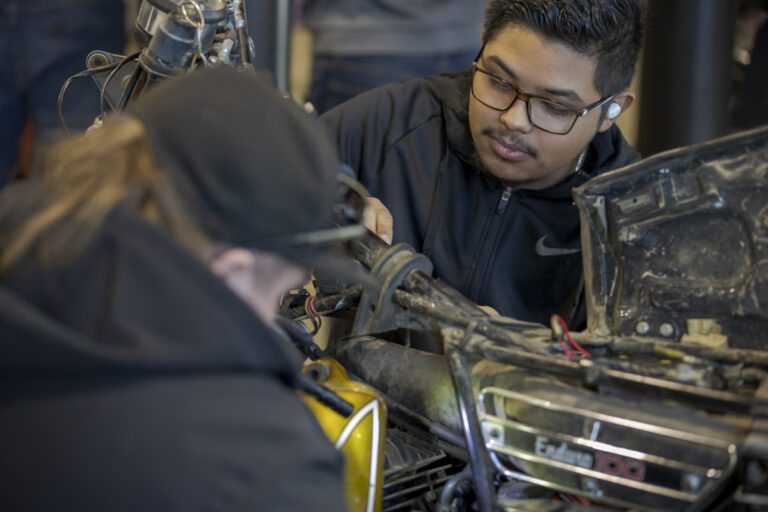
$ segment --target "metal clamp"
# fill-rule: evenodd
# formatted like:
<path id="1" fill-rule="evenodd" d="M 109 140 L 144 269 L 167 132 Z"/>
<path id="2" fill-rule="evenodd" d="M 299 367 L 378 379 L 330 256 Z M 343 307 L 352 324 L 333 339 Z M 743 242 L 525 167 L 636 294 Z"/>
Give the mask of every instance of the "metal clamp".
<path id="1" fill-rule="evenodd" d="M 382 254 L 371 269 L 371 274 L 380 286 L 374 290 L 365 290 L 362 294 L 353 325 L 351 334 L 355 335 L 392 330 L 395 326 L 395 309 L 392 299 L 395 289 L 401 285 L 408 274 L 414 270 L 419 270 L 431 276 L 433 266 L 431 260 L 421 253 L 417 253 L 408 244 L 396 244 Z"/>

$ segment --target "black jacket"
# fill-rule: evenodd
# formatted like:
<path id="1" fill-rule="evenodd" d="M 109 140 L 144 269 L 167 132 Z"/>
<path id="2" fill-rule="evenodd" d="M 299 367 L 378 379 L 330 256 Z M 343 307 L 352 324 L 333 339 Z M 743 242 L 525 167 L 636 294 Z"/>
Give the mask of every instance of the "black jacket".
<path id="1" fill-rule="evenodd" d="M 344 510 L 340 458 L 292 387 L 300 362 L 292 346 L 269 328 L 204 265 L 155 227 L 127 215 L 113 215 L 94 243 L 74 264 L 60 270 L 45 270 L 34 264 L 22 264 L 0 280 L 0 509 L 11 511 L 249 511 Z"/>
<path id="2" fill-rule="evenodd" d="M 322 116 L 338 146 L 342 162 L 355 169 L 362 183 L 391 210 L 394 218 L 394 242 L 406 242 L 432 259 L 436 276 L 443 279 L 478 304 L 492 306 L 505 316 L 548 324 L 552 313 L 559 313 L 574 327 L 583 327 L 585 320 L 582 297 L 582 265 L 578 211 L 572 201 L 571 190 L 594 176 L 639 160 L 639 155 L 626 142 L 616 127 L 596 136 L 592 142 L 581 171 L 558 185 L 542 190 L 516 190 L 507 199 L 500 183 L 482 173 L 472 165 L 474 148 L 468 124 L 469 71 L 429 77 L 383 87 L 358 96 Z"/>

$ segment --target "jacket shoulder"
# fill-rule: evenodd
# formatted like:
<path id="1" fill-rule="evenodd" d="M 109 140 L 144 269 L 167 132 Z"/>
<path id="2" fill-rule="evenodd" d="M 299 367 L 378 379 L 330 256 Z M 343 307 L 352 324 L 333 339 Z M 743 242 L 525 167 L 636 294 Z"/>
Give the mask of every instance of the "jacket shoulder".
<path id="1" fill-rule="evenodd" d="M 351 167 L 362 182 L 368 187 L 376 179 L 390 151 L 415 135 L 419 136 L 420 155 L 428 146 L 436 152 L 445 131 L 447 97 L 456 88 L 450 75 L 440 75 L 432 77 L 418 78 L 402 84 L 391 84 L 377 88 L 357 96 L 327 112 L 321 118 L 338 150 L 341 162 Z"/>
<path id="2" fill-rule="evenodd" d="M 353 131 L 365 126 L 378 127 L 373 133 L 380 136 L 386 134 L 389 140 L 395 140 L 424 123 L 440 115 L 441 109 L 441 91 L 435 82 L 430 78 L 417 78 L 404 83 L 393 83 L 370 90 L 355 97 L 323 114 L 320 118 L 333 132 Z"/>

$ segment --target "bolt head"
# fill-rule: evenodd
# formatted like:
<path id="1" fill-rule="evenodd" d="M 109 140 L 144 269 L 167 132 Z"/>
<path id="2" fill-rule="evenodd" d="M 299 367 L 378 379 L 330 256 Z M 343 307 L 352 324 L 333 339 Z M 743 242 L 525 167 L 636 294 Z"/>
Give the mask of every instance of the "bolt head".
<path id="1" fill-rule="evenodd" d="M 636 333 L 640 335 L 645 335 L 649 333 L 651 329 L 650 324 L 645 321 L 641 321 L 636 324 L 635 329 Z"/>

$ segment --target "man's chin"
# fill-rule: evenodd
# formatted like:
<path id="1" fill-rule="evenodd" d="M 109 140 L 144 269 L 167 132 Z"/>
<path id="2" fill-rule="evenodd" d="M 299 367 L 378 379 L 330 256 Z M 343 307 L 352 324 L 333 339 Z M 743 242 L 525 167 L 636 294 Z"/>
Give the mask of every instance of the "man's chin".
<path id="1" fill-rule="evenodd" d="M 487 165 L 476 151 L 473 157 L 473 164 L 486 178 L 502 187 L 510 186 L 514 188 L 518 188 L 525 185 L 529 180 L 514 168 L 514 164 L 500 165 L 496 161 L 490 166 Z"/>
<path id="2" fill-rule="evenodd" d="M 552 186 L 567 178 L 567 174 L 557 179 L 551 180 L 552 176 L 532 176 L 518 165 L 509 162 L 505 162 L 501 159 L 494 156 L 491 161 L 491 165 L 487 165 L 479 153 L 475 150 L 470 160 L 473 166 L 485 177 L 491 182 L 502 188 L 509 186 L 515 189 L 540 189 Z"/>
<path id="3" fill-rule="evenodd" d="M 515 189 L 526 188 L 534 182 L 529 179 L 522 178 L 514 174 L 499 175 L 499 174 L 490 173 L 493 178 L 499 183 L 503 185 L 504 187 L 509 186 Z"/>

